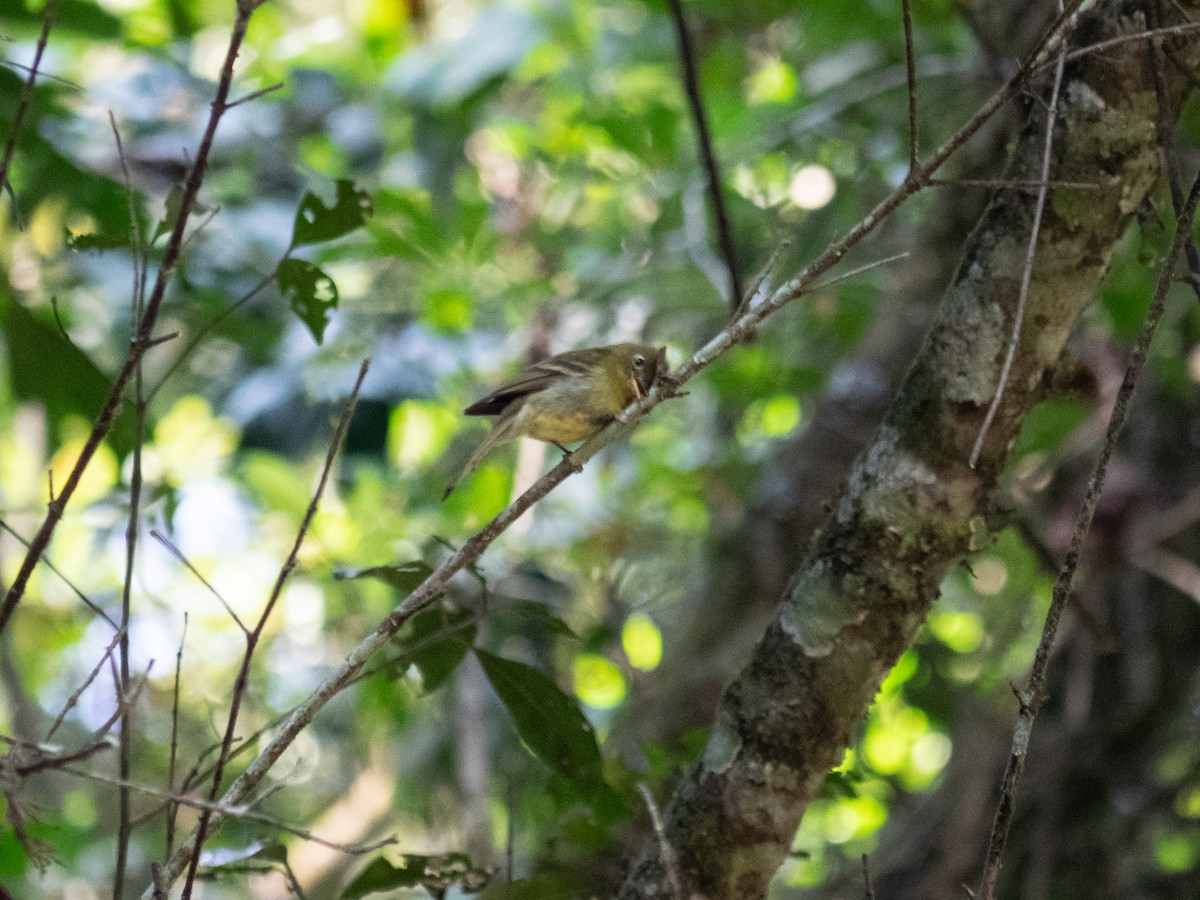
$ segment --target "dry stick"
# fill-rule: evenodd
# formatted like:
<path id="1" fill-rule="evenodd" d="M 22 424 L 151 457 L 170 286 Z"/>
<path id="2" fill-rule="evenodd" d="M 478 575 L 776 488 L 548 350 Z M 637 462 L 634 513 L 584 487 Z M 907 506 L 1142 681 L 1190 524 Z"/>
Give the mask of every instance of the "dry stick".
<path id="1" fill-rule="evenodd" d="M 1040 179 L 1041 184 L 1036 197 L 1033 217 L 1019 289 L 1018 300 L 1006 353 L 995 391 L 969 458 L 969 466 L 974 469 L 979 459 L 988 432 L 998 412 L 1011 371 L 1024 322 L 1025 310 L 1031 282 L 1036 250 L 1046 199 L 1053 144 L 1053 132 L 1057 116 L 1058 97 L 1064 69 L 1065 53 L 1059 52 L 1056 66 L 1049 107 L 1047 114 Z"/>
<path id="2" fill-rule="evenodd" d="M 30 576 L 45 552 L 55 529 L 88 464 L 112 426 L 126 386 L 147 349 L 156 342 L 151 336 L 168 285 L 174 273 L 188 220 L 203 180 L 217 127 L 225 110 L 233 76 L 233 68 L 255 5 L 243 0 L 239 4 L 227 52 L 221 71 L 211 113 L 182 193 L 180 207 L 139 326 L 131 342 L 129 352 L 79 456 L 59 494 L 48 506 L 47 515 L 34 538 L 18 572 L 0 607 L 0 634 L 3 631 L 24 594 Z"/>
<path id="3" fill-rule="evenodd" d="M 249 637 L 250 631 L 225 599 L 216 589 L 194 566 L 172 541 L 156 530 L 151 530 L 150 535 L 189 570 L 219 602 L 244 635 Z"/>
<path id="4" fill-rule="evenodd" d="M 178 743 L 178 726 L 181 667 L 189 617 L 185 611 L 182 632 L 176 658 L 173 693 L 171 735 L 167 778 L 168 792 L 174 787 L 176 774 Z M 167 802 L 166 815 L 165 856 L 169 857 L 173 849 L 175 827 L 179 804 L 171 799 Z"/>
<path id="5" fill-rule="evenodd" d="M 649 813 L 654 833 L 658 843 L 661 862 L 665 872 L 671 900 L 685 900 L 686 897 L 676 855 L 668 840 L 658 806 L 648 786 L 643 782 L 639 782 L 637 786 Z"/>
<path id="6" fill-rule="evenodd" d="M 115 634 L 101 657 L 89 674 L 75 691 L 70 696 L 47 732 L 44 741 L 50 742 L 70 711 L 75 706 L 85 690 L 91 685 L 115 649 L 125 630 L 121 628 Z"/>
<path id="7" fill-rule="evenodd" d="M 144 394 L 143 359 L 140 355 L 134 367 L 135 427 L 126 538 L 125 570 L 122 589 L 121 626 L 118 653 L 120 672 L 120 690 L 123 695 L 128 690 L 130 682 L 129 645 L 132 588 L 139 527 L 141 494 L 143 481 L 142 452 L 145 439 L 147 406 Z M 120 134 L 114 115 L 110 111 L 109 116 L 123 175 L 130 219 L 133 268 L 133 281 L 131 295 L 131 322 L 135 331 L 140 331 L 144 308 L 144 271 L 140 262 L 142 250 L 132 183 Z M 122 786 L 118 788 L 118 819 L 116 856 L 113 885 L 113 900 L 123 900 L 131 829 L 129 788 Z M 119 776 L 126 781 L 131 777 L 133 724 L 131 704 L 126 709 L 121 722 L 118 759 Z"/>
<path id="8" fill-rule="evenodd" d="M 1026 688 L 1019 695 L 1019 715 L 1014 727 L 1011 750 L 1002 782 L 982 880 L 982 897 L 987 900 L 994 897 L 1004 849 L 1015 808 L 1017 790 L 1026 759 L 1033 726 L 1045 694 L 1048 665 L 1062 611 L 1070 595 L 1079 558 L 1103 485 L 1107 466 L 1126 420 L 1135 385 L 1145 362 L 1152 337 L 1165 308 L 1165 299 L 1184 247 L 1190 237 L 1200 191 L 1200 177 L 1198 173 L 1179 218 L 1173 244 L 1160 272 L 1153 300 L 1137 343 L 1131 353 L 1097 460 L 1094 465 L 1085 497 L 1077 517 L 1068 552 L 1059 571 Z"/>
<path id="9" fill-rule="evenodd" d="M 920 176 L 908 178 L 839 239 L 827 246 L 810 264 L 778 288 L 768 299 L 744 311 L 687 361 L 653 386 L 646 396 L 623 411 L 617 421 L 565 457 L 430 574 L 377 627 L 360 642 L 306 699 L 296 706 L 271 739 L 223 795 L 222 802 L 233 807 L 245 800 L 300 732 L 333 697 L 350 684 L 374 654 L 384 646 L 414 614 L 438 598 L 454 575 L 475 561 L 492 542 L 531 507 L 607 445 L 619 439 L 656 406 L 676 393 L 678 388 L 751 333 L 766 318 L 808 291 L 812 282 L 834 266 L 912 195 L 1005 104 L 1017 95 L 1046 57 L 1057 52 L 1078 23 L 1082 4 L 1077 3 L 1053 23 L 1021 69 L 980 107 L 974 116 L 922 166 Z M 194 830 L 161 870 L 161 881 L 169 885 L 179 877 L 194 848 L 196 835 Z M 214 812 L 211 818 L 216 824 L 221 814 Z M 153 897 L 153 886 L 143 896 Z"/>
<path id="10" fill-rule="evenodd" d="M 146 672 L 133 681 L 130 693 L 118 696 L 118 704 L 107 720 L 97 728 L 89 739 L 81 748 L 66 754 L 50 754 L 31 764 L 16 766 L 14 771 L 23 777 L 51 768 L 61 768 L 64 764 L 85 758 L 100 750 L 105 749 L 113 745 L 108 733 L 116 723 L 137 700 L 148 681 L 149 673 L 153 666 L 151 660 Z"/>
<path id="11" fill-rule="evenodd" d="M 1178 160 L 1174 148 L 1173 131 L 1166 88 L 1160 65 L 1158 44 L 1155 39 L 1147 39 L 1147 49 L 1155 90 L 1157 107 L 1156 128 L 1174 211 L 1177 219 L 1181 212 L 1184 200 L 1179 178 Z M 1190 275 L 1189 283 L 1200 300 L 1200 256 L 1194 240 L 1189 237 L 1185 249 Z M 1149 0 L 1145 3 L 1148 23 L 1156 28 L 1159 24 L 1160 11 L 1156 2 Z"/>
<path id="12" fill-rule="evenodd" d="M 908 101 L 909 155 L 909 171 L 914 172 L 919 170 L 918 134 L 917 129 L 917 102 L 915 84 L 916 77 L 915 68 L 915 58 L 913 46 L 913 27 L 910 0 L 902 0 L 902 12 L 905 42 L 905 58 Z"/>
<path id="13" fill-rule="evenodd" d="M 869 855 L 864 852 L 861 857 L 861 861 L 865 890 L 865 900 L 875 900 L 875 893 L 872 882 L 870 870 Z"/>
<path id="14" fill-rule="evenodd" d="M 369 368 L 369 360 L 364 360 L 330 445 L 317 485 L 296 535 L 292 548 L 280 569 L 272 590 L 253 630 L 246 633 L 246 646 L 235 683 L 226 727 L 220 751 L 213 772 L 208 798 L 211 803 L 216 801 L 233 741 L 241 705 L 247 689 L 250 669 L 257 646 L 271 614 L 292 572 L 296 567 L 298 554 L 316 513 L 335 460 L 343 442 L 356 406 L 361 387 Z M 190 900 L 207 827 L 213 811 L 206 808 L 201 814 L 197 826 L 181 900 Z"/>
<path id="15" fill-rule="evenodd" d="M 99 783 L 118 786 L 164 800 L 171 804 L 219 813 L 224 816 L 268 826 L 349 855 L 362 855 L 398 843 L 398 838 L 392 837 L 362 844 L 344 844 L 320 837 L 305 829 L 290 825 L 272 817 L 246 809 L 235 808 L 134 782 L 124 780 L 107 775 L 63 765 L 60 770 L 71 775 Z"/>
<path id="16" fill-rule="evenodd" d="M 723 194 L 719 168 L 712 142 L 711 134 L 699 86 L 695 52 L 682 6 L 682 0 L 669 0 L 669 7 L 677 37 L 683 73 L 685 91 L 694 123 L 700 158 L 706 174 L 721 253 L 729 273 L 731 294 L 731 308 L 737 310 L 743 299 L 742 279 L 737 261 L 732 229 Z"/>
<path id="17" fill-rule="evenodd" d="M 1071 62 L 1082 57 L 1096 53 L 1103 52 L 1129 42 L 1190 33 L 1200 30 L 1200 23 L 1194 22 L 1175 26 L 1168 26 L 1115 37 L 1076 49 L 1066 54 L 1066 62 Z"/>
<path id="18" fill-rule="evenodd" d="M 60 0 L 49 0 L 43 11 L 42 29 L 36 48 L 32 66 L 29 67 L 29 73 L 21 91 L 11 129 L 0 160 L 0 186 L 8 185 L 8 173 L 15 151 L 16 144 L 23 126 L 25 116 L 31 103 L 33 90 L 42 58 L 53 26 L 59 10 Z M 15 209 L 15 195 L 13 195 Z"/>

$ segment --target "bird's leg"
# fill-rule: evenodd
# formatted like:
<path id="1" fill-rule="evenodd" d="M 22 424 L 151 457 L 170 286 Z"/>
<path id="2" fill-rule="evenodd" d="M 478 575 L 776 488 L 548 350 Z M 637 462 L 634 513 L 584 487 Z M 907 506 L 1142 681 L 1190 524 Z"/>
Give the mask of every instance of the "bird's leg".
<path id="1" fill-rule="evenodd" d="M 582 465 L 575 462 L 573 452 L 561 443 L 556 441 L 549 442 L 563 452 L 563 460 L 569 464 L 573 471 L 577 473 L 582 471 Z"/>

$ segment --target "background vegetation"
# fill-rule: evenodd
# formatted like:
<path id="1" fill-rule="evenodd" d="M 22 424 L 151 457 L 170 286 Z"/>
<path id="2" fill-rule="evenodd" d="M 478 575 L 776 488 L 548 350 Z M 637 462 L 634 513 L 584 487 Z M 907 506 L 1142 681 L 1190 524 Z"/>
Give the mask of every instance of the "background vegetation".
<path id="1" fill-rule="evenodd" d="M 253 11 L 230 98 L 271 89 L 224 112 L 173 276 L 146 357 L 0 640 L 0 728 L 13 751 L 1 768 L 8 825 L 0 833 L 0 883 L 15 897 L 138 896 L 200 814 L 143 788 L 205 798 L 233 695 L 241 699 L 228 775 L 239 772 L 289 712 L 420 580 L 532 482 L 557 451 L 534 447 L 497 454 L 443 504 L 441 490 L 482 432 L 458 412 L 524 361 L 571 348 L 634 339 L 663 344 L 676 365 L 729 322 L 732 300 L 668 3 L 654 1 L 274 0 Z M 812 291 L 774 317 L 518 521 L 300 734 L 251 804 L 259 818 L 232 815 L 209 841 L 199 869 L 207 897 L 360 896 L 372 884 L 409 896 L 462 896 L 490 882 L 485 897 L 605 897 L 651 826 L 641 784 L 661 803 L 702 751 L 722 689 L 744 665 L 821 517 L 910 362 L 975 220 L 1002 173 L 1029 95 L 994 117 L 952 161 L 954 184 L 921 191 L 854 252 L 847 269 L 907 252 L 912 255 Z M 142 314 L 132 288 L 168 251 L 185 175 L 206 127 L 237 4 L 180 0 L 61 0 L 21 130 L 14 123 L 44 20 L 42 3 L 11 4 L 0 17 L 0 136 L 16 138 L 0 229 L 0 583 L 7 589 L 124 362 Z M 915 644 L 898 659 L 844 757 L 809 808 L 770 890 L 773 898 L 861 896 L 865 852 L 879 897 L 954 897 L 977 879 L 1016 708 L 1009 683 L 1025 680 L 1092 455 L 1172 233 L 1170 195 L 1158 186 L 1118 248 L 1100 295 L 1076 328 L 1060 385 L 1026 418 L 971 556 L 949 573 Z M 1069 607 L 1015 825 L 1005 889 L 1011 897 L 1189 897 L 1200 876 L 1200 572 L 1197 568 L 1200 311 L 1183 289 L 1172 295 Z M 741 279 L 784 280 L 905 179 L 909 160 L 901 3 L 700 1 L 686 6 Z M 1053 13 L 1052 4 L 914 2 L 920 146 L 938 145 L 1009 75 Z M 247 640 L 293 547 L 361 362 L 373 359 L 332 477 L 237 691 Z M 1187 175 L 1200 122 L 1186 105 L 1174 137 Z M 37 758 L 89 751 L 38 772 Z M 345 849 L 395 836 L 396 843 L 355 855 Z M 119 653 L 123 603 L 128 602 L 128 655 Z M 339 850 L 301 839 L 295 828 L 344 845 Z"/>

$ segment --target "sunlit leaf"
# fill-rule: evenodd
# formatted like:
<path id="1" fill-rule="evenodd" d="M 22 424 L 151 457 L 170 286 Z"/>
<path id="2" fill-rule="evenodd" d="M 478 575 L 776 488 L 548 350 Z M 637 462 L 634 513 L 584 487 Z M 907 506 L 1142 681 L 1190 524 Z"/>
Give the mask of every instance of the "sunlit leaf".
<path id="1" fill-rule="evenodd" d="M 307 261 L 288 258 L 281 263 L 278 272 L 278 283 L 281 293 L 287 298 L 292 309 L 308 327 L 317 343 L 321 343 L 332 310 L 336 308 L 338 300 L 338 289 L 332 278 L 317 266 Z"/>
<path id="2" fill-rule="evenodd" d="M 364 578 L 373 578 L 384 582 L 405 594 L 410 593 L 432 573 L 432 567 L 420 560 L 413 560 L 408 562 L 393 565 L 379 566 L 355 570 L 343 570 L 335 573 L 335 578 L 341 580 L 352 580 Z"/>
<path id="3" fill-rule="evenodd" d="M 476 866 L 465 854 L 453 853 L 437 856 L 405 855 L 398 867 L 381 857 L 375 859 L 341 894 L 341 900 L 356 900 L 376 893 L 421 886 L 435 896 L 443 896 L 451 886 L 456 886 L 465 893 L 476 893 L 483 889 L 491 878 L 491 873 Z"/>

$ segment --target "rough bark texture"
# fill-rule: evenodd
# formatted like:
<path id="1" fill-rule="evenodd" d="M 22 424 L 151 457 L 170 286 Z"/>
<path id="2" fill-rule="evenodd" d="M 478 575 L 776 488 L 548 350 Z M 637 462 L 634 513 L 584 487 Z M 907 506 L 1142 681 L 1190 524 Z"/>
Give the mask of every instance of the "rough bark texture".
<path id="1" fill-rule="evenodd" d="M 872 444 L 854 467 L 845 490 L 795 576 L 750 663 L 724 694 L 703 759 L 678 788 L 666 813 L 667 833 L 692 897 L 746 899 L 760 897 L 788 850 L 800 817 L 844 749 L 888 669 L 909 643 L 937 595 L 938 585 L 949 567 L 972 548 L 988 495 L 1022 420 L 1054 369 L 1076 319 L 1094 297 L 1116 243 L 1160 173 L 1160 157 L 1155 141 L 1155 92 L 1144 43 L 1138 40 L 1069 62 L 1062 88 L 1051 179 L 1095 183 L 1098 190 L 1053 189 L 1048 199 L 1021 340 L 1004 398 L 975 471 L 966 462 L 993 394 L 1011 326 L 1035 199 L 1029 191 L 1002 191 L 980 220 L 924 346 Z M 1145 28 L 1137 2 L 1106 2 L 1086 19 L 1073 42 L 1077 48 Z M 670 898 L 655 844 L 647 842 L 620 891 L 621 898 Z M 1008 177 L 1033 181 L 1040 166 L 1045 108 L 1032 102 Z M 1177 56 L 1194 67 L 1200 45 L 1190 36 L 1172 42 Z M 1172 90 L 1182 89 L 1174 71 L 1165 72 Z"/>

